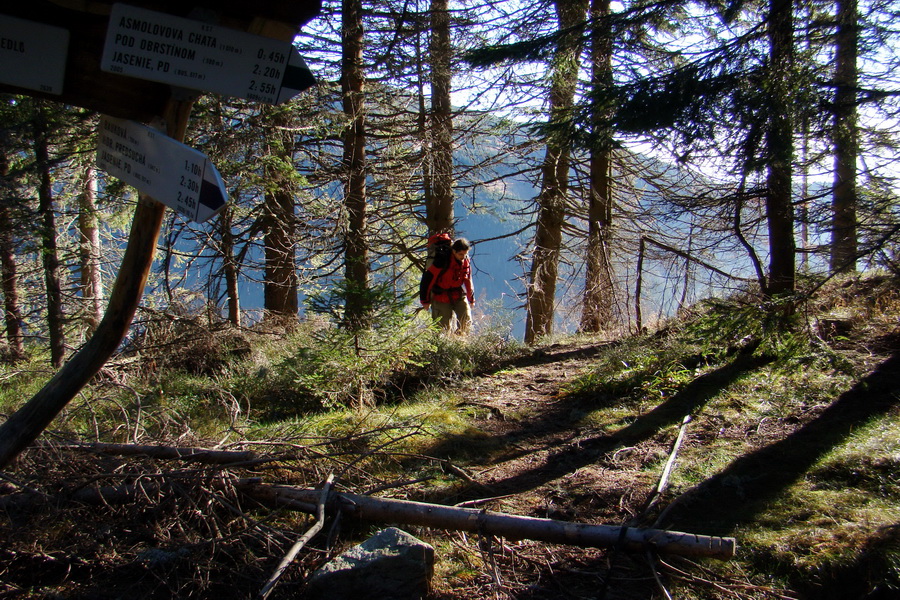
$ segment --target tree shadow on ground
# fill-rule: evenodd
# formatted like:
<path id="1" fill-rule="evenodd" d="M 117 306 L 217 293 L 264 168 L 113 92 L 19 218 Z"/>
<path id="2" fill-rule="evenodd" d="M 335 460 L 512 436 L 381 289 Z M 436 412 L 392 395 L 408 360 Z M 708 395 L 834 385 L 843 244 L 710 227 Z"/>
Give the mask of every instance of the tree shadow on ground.
<path id="1" fill-rule="evenodd" d="M 817 417 L 784 439 L 739 457 L 723 470 L 685 493 L 669 509 L 663 524 L 701 533 L 727 535 L 742 523 L 753 519 L 778 495 L 809 471 L 824 455 L 841 444 L 858 428 L 874 418 L 882 416 L 900 404 L 900 353 L 895 352 L 874 371 L 837 399 Z"/>
<path id="2" fill-rule="evenodd" d="M 837 399 L 817 417 L 783 439 L 739 457 L 717 474 L 684 493 L 665 512 L 659 526 L 710 535 L 730 535 L 743 523 L 752 522 L 782 493 L 811 470 L 825 455 L 845 442 L 854 430 L 900 406 L 900 353 L 895 352 L 874 371 Z M 895 599 L 900 582 L 893 556 L 900 541 L 900 532 L 896 525 L 873 532 L 851 561 L 826 562 L 813 573 L 797 575 L 792 587 L 804 597 L 822 600 L 846 600 L 852 598 L 871 600 Z M 772 569 L 774 565 L 768 564 L 760 568 Z"/>
<path id="3" fill-rule="evenodd" d="M 487 490 L 498 495 L 524 493 L 596 462 L 606 454 L 650 438 L 664 428 L 681 422 L 685 416 L 695 413 L 722 390 L 744 375 L 767 364 L 772 359 L 739 354 L 732 362 L 697 378 L 668 400 L 615 433 L 578 440 L 574 429 L 569 436 L 552 438 L 556 443 L 564 442 L 562 448 L 540 447 L 516 447 L 518 441 L 539 431 L 543 434 L 564 433 L 571 430 L 580 416 L 573 415 L 573 408 L 580 404 L 592 404 L 591 396 L 569 397 L 563 402 L 558 402 L 554 410 L 545 411 L 539 419 L 530 419 L 523 422 L 520 427 L 510 430 L 503 435 L 486 437 L 479 432 L 454 436 L 445 439 L 427 452 L 432 456 L 493 456 L 495 462 L 516 458 L 542 450 L 549 450 L 545 460 L 539 461 L 502 479 L 491 482 Z M 465 490 L 459 493 L 462 499 L 470 499 L 483 495 L 486 489 Z M 509 448 L 515 449 L 500 457 L 490 452 Z"/>

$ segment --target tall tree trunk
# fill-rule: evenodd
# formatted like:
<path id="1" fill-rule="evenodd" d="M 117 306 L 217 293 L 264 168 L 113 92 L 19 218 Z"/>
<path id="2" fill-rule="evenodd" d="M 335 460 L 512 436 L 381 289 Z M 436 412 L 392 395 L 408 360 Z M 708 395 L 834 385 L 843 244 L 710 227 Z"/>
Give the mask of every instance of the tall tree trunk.
<path id="1" fill-rule="evenodd" d="M 60 269 L 58 253 L 49 150 L 48 128 L 46 110 L 39 100 L 35 105 L 33 128 L 34 138 L 33 142 L 38 180 L 38 191 L 40 223 L 39 234 L 47 304 L 47 321 L 52 365 L 57 368 L 63 365 L 65 354 L 65 344 L 63 328 L 62 295 L 59 273 Z"/>
<path id="2" fill-rule="evenodd" d="M 770 0 L 768 20 L 768 34 L 770 49 L 768 79 L 770 103 L 769 124 L 766 139 L 768 160 L 766 208 L 769 239 L 769 279 L 765 293 L 775 295 L 793 292 L 795 287 L 795 264 L 796 242 L 794 236 L 794 214 L 792 202 L 792 176 L 793 142 L 791 88 L 791 73 L 793 66 L 793 20 L 791 0 Z"/>
<path id="3" fill-rule="evenodd" d="M 18 297 L 18 277 L 15 256 L 15 247 L 12 228 L 11 210 L 8 203 L 8 198 L 0 198 L 0 289 L 4 297 L 4 321 L 6 332 L 6 340 L 10 359 L 16 361 L 24 358 L 24 347 L 21 326 L 21 314 Z M 5 183 L 9 170 L 9 163 L 4 149 L 0 149 L 0 180 L 5 185 L 0 185 L 0 190 L 4 191 L 5 197 L 7 188 Z"/>
<path id="4" fill-rule="evenodd" d="M 293 186 L 282 170 L 282 165 L 293 165 L 293 135 L 290 131 L 289 122 L 290 114 L 282 108 L 276 107 L 267 110 L 276 111 L 272 123 L 273 130 L 268 136 L 270 160 L 265 167 L 266 176 L 264 246 L 265 267 L 264 272 L 264 305 L 267 315 L 290 323 L 297 315 L 299 307 L 298 288 L 295 259 L 295 244 L 296 222 Z"/>
<path id="5" fill-rule="evenodd" d="M 857 194 L 856 179 L 858 144 L 857 113 L 856 109 L 858 70 L 857 64 L 858 46 L 858 27 L 857 0 L 837 0 L 836 72 L 835 77 L 836 88 L 834 130 L 834 151 L 835 173 L 832 203 L 833 213 L 830 264 L 831 272 L 855 272 L 857 255 Z"/>
<path id="6" fill-rule="evenodd" d="M 102 317 L 103 312 L 102 299 L 103 294 L 100 261 L 101 249 L 96 205 L 97 187 L 96 173 L 93 166 L 87 166 L 84 173 L 81 193 L 78 198 L 79 211 L 78 216 L 80 278 L 80 285 L 84 307 L 84 321 L 89 334 L 95 331 Z"/>
<path id="7" fill-rule="evenodd" d="M 432 231 L 431 216 L 433 211 L 434 201 L 433 167 L 432 160 L 433 153 L 432 148 L 430 113 L 427 103 L 428 98 L 425 90 L 429 76 L 427 72 L 425 55 L 429 52 L 430 39 L 423 44 L 421 38 L 430 32 L 417 34 L 415 47 L 416 57 L 416 75 L 418 103 L 417 128 L 421 147 L 420 160 L 422 167 L 422 176 L 423 204 L 425 208 L 425 223 L 430 235 Z"/>
<path id="8" fill-rule="evenodd" d="M 594 140 L 590 160 L 590 187 L 588 201 L 588 230 L 585 285 L 580 330 L 587 332 L 599 332 L 611 323 L 614 293 L 609 252 L 609 244 L 612 225 L 612 188 L 610 176 L 612 137 L 608 121 L 608 107 L 595 104 L 593 108 Z M 593 26 L 590 37 L 591 45 L 592 88 L 596 91 L 608 90 L 612 84 L 612 29 L 609 21 L 611 0 L 591 0 L 591 15 Z"/>
<path id="9" fill-rule="evenodd" d="M 367 196 L 366 181 L 364 79 L 362 66 L 364 33 L 362 19 L 362 0 L 344 0 L 342 15 L 342 79 L 343 109 L 350 122 L 344 137 L 343 160 L 346 178 L 344 206 L 347 214 L 347 222 L 344 239 L 346 291 L 344 325 L 352 329 L 363 329 L 369 325 L 371 309 L 368 298 L 369 274 L 367 235 Z"/>
<path id="10" fill-rule="evenodd" d="M 525 344 L 531 344 L 541 337 L 551 334 L 553 327 L 555 294 L 562 237 L 562 227 L 566 214 L 566 196 L 568 188 L 569 168 L 570 136 L 562 132 L 566 127 L 561 127 L 559 131 L 548 137 L 545 157 L 541 171 L 542 180 L 534 251 L 527 290 Z M 550 122 L 564 124 L 570 117 L 577 81 L 579 56 L 581 45 L 581 30 L 573 30 L 560 40 L 553 59 L 551 87 L 549 100 Z M 570 29 L 585 21 L 588 0 L 556 0 L 555 5 L 560 29 Z"/>
<path id="11" fill-rule="evenodd" d="M 452 169 L 453 165 L 453 150 L 452 145 L 453 127 L 451 109 L 451 88 L 452 76 L 451 67 L 452 51 L 450 33 L 450 19 L 447 0 L 431 0 L 431 37 L 430 46 L 431 68 L 431 130 L 432 134 L 431 159 L 432 192 L 431 201 L 426 207 L 426 217 L 429 234 L 451 232 L 453 228 L 454 202 Z"/>
<path id="12" fill-rule="evenodd" d="M 229 203 L 218 216 L 218 223 L 220 231 L 221 254 L 223 262 L 223 272 L 225 277 L 228 312 L 228 321 L 235 327 L 241 327 L 241 318 L 238 279 L 239 275 L 234 253 L 235 244 L 232 229 L 233 208 Z"/>

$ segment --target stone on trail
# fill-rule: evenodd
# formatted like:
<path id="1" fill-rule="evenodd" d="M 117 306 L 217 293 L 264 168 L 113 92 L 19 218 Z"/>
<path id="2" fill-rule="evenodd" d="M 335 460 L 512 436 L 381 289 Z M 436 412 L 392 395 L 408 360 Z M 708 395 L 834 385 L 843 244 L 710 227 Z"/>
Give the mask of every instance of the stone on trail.
<path id="1" fill-rule="evenodd" d="M 307 583 L 304 597 L 310 600 L 359 600 L 365 598 L 376 598 L 380 600 L 420 600 L 426 596 L 430 588 L 434 562 L 434 548 L 398 528 L 391 527 L 381 531 L 364 542 L 346 551 L 314 572 Z"/>

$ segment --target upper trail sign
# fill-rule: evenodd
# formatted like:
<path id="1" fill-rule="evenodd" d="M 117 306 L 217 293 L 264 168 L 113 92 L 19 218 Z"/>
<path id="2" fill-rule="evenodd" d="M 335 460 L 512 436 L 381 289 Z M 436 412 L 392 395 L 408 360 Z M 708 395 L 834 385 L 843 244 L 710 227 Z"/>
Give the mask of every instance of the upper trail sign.
<path id="1" fill-rule="evenodd" d="M 0 35 L 7 39 L 13 64 L 0 63 L 0 93 L 24 94 L 80 107 L 121 118 L 147 122 L 158 116 L 170 97 L 172 89 L 168 82 L 153 81 L 102 70 L 100 62 L 110 25 L 110 15 L 116 0 L 0 0 L 0 17 L 6 17 L 13 27 L 0 25 L 0 29 L 16 35 Z M 321 12 L 321 0 L 127 0 L 129 4 L 179 18 L 204 17 L 230 32 L 251 32 L 281 46 L 283 54 L 292 56 L 290 42 L 302 27 Z M 40 54 L 40 63 L 31 68 L 21 61 L 23 48 L 28 54 L 36 49 Z M 285 78 L 280 82 L 285 88 L 298 89 L 302 86 L 292 82 L 285 67 Z M 190 87 L 202 90 L 206 89 L 195 81 Z M 289 66 L 299 65 L 296 56 Z M 14 19 L 30 22 L 23 26 Z M 28 27 L 29 37 L 21 37 Z M 59 69 L 63 69 L 61 89 Z"/>
<path id="2" fill-rule="evenodd" d="M 299 54 L 290 42 L 256 35 L 203 22 L 116 3 L 112 9 L 101 64 L 102 71 L 189 88 L 273 104 L 284 102 L 315 83 L 315 79 Z"/>

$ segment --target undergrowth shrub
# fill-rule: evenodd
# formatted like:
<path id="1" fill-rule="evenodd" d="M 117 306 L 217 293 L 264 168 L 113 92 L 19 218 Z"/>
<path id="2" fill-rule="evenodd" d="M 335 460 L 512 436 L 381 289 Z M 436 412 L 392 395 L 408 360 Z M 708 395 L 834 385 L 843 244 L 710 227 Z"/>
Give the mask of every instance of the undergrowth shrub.
<path id="1" fill-rule="evenodd" d="M 126 359 L 135 359 L 139 369 L 135 374 L 143 377 L 172 370 L 178 370 L 197 375 L 218 376 L 225 374 L 235 361 L 245 358 L 251 352 L 251 343 L 243 332 L 224 321 L 215 319 L 204 307 L 182 307 L 165 312 L 143 308 L 124 346 L 121 357 Z"/>
<path id="2" fill-rule="evenodd" d="M 572 381 L 564 388 L 567 394 L 591 396 L 595 404 L 606 405 L 610 403 L 636 400 L 651 396 L 658 398 L 669 396 L 694 379 L 700 370 L 718 364 L 719 360 L 715 354 L 704 354 L 702 346 L 683 342 L 674 337 L 654 335 L 631 338 L 602 352 L 598 357 L 591 369 Z"/>
<path id="3" fill-rule="evenodd" d="M 525 346 L 496 330 L 486 330 L 474 335 L 463 337 L 434 332 L 433 337 L 434 342 L 423 357 L 423 369 L 419 374 L 421 380 L 431 383 L 441 381 L 452 380 L 490 370 L 498 366 L 503 362 L 519 356 L 525 352 Z"/>
<path id="4" fill-rule="evenodd" d="M 674 320 L 659 332 L 623 340 L 619 345 L 602 353 L 591 370 L 570 384 L 565 391 L 576 394 L 591 394 L 597 403 L 670 397 L 708 369 L 721 367 L 742 357 L 764 358 L 773 369 L 788 372 L 813 363 L 824 364 L 837 371 L 847 371 L 853 369 L 844 359 L 812 336 L 802 317 L 789 303 L 797 300 L 774 300 L 766 302 L 748 295 L 725 299 L 708 299 L 700 302 L 678 320 Z"/>
<path id="5" fill-rule="evenodd" d="M 406 323 L 395 323 L 395 326 L 355 331 L 332 327 L 317 332 L 280 365 L 289 374 L 298 391 L 324 408 L 371 405 L 382 395 L 396 371 L 423 366 L 422 357 L 431 345 L 432 336 L 423 335 L 423 331 L 411 317 Z"/>
<path id="6" fill-rule="evenodd" d="M 311 333 L 278 367 L 290 379 L 298 393 L 322 409 L 372 405 L 384 395 L 395 373 L 409 368 L 422 366 L 422 358 L 430 347 L 433 337 L 417 318 L 417 314 L 409 309 L 413 298 L 400 296 L 386 283 L 365 291 L 369 327 L 352 327 L 347 325 L 343 309 L 349 293 L 346 285 L 337 285 L 325 292 L 311 295 L 307 301 L 309 312 L 327 317 L 331 323 Z"/>

